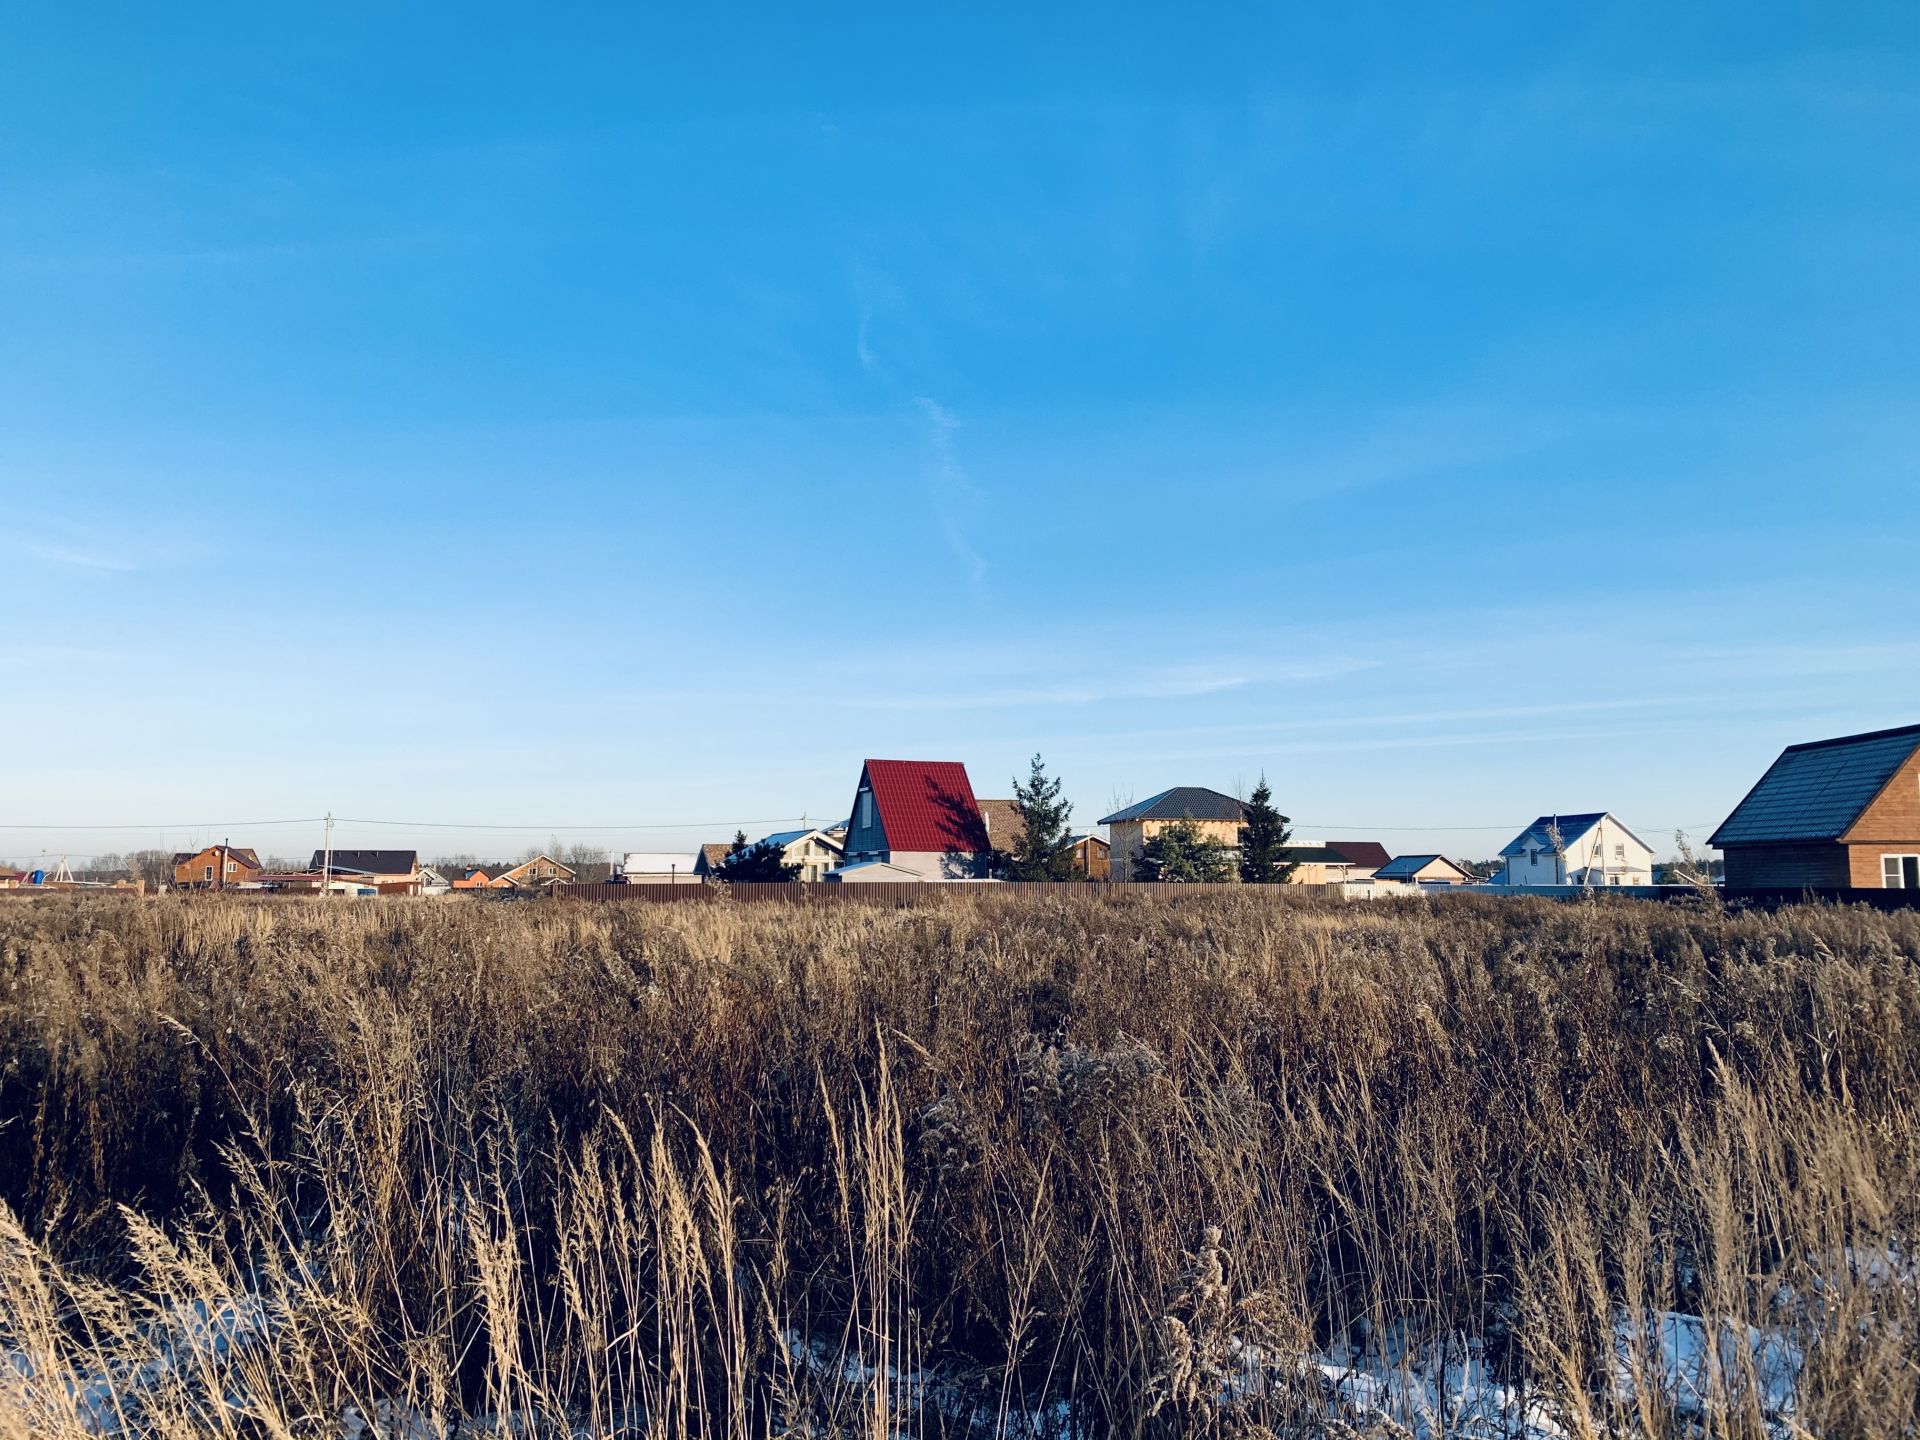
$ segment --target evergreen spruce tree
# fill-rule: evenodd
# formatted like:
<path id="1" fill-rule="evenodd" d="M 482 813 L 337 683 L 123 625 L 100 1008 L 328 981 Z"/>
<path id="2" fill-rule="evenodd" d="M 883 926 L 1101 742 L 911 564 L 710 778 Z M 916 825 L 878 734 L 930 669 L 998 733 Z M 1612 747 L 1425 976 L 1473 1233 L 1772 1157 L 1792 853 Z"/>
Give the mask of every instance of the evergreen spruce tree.
<path id="1" fill-rule="evenodd" d="M 1287 817 L 1279 813 L 1272 804 L 1270 788 L 1263 773 L 1245 808 L 1243 825 L 1239 833 L 1239 870 L 1241 880 L 1246 883 L 1285 883 L 1293 873 L 1295 865 L 1283 859 L 1283 851 L 1291 838 Z"/>
<path id="2" fill-rule="evenodd" d="M 728 883 L 787 883 L 796 880 L 802 869 L 802 865 L 785 863 L 783 848 L 766 841 L 748 845 L 744 831 L 738 831 L 726 857 L 714 871 L 716 878 Z"/>
<path id="3" fill-rule="evenodd" d="M 1061 797 L 1062 781 L 1047 776 L 1041 755 L 1032 756 L 1029 779 L 1023 784 L 1016 778 L 1013 783 L 1016 808 L 1024 826 L 1007 857 L 1006 878 L 1017 881 L 1063 881 L 1072 878 L 1072 856 L 1068 826 L 1072 805 Z"/>
<path id="4" fill-rule="evenodd" d="M 1170 824 L 1147 841 L 1134 864 L 1135 881 L 1167 883 L 1230 883 L 1236 875 L 1233 848 L 1203 833 L 1189 814 Z"/>

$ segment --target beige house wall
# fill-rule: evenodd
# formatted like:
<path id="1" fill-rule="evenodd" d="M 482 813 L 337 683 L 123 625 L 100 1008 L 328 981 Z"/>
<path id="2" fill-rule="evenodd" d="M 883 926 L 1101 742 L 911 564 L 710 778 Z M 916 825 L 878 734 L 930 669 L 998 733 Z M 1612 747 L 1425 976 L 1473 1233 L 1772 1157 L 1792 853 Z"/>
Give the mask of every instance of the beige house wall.
<path id="1" fill-rule="evenodd" d="M 1179 820 L 1152 819 L 1143 821 L 1118 822 L 1109 826 L 1111 848 L 1111 880 L 1116 883 L 1133 883 L 1134 862 L 1143 853 L 1146 842 Z M 1232 820 L 1197 820 L 1192 822 L 1201 834 L 1237 849 L 1240 823 Z"/>

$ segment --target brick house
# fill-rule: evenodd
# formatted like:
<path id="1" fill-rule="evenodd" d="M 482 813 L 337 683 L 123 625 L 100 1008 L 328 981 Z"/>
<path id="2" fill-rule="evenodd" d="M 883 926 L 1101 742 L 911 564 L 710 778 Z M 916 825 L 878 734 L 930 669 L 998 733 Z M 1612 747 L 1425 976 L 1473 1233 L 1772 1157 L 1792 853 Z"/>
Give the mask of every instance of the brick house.
<path id="1" fill-rule="evenodd" d="M 177 852 L 172 857 L 173 886 L 182 889 L 217 889 L 254 881 L 261 875 L 263 867 L 255 851 L 249 848 L 212 845 L 195 852 Z"/>
<path id="2" fill-rule="evenodd" d="M 1723 852 L 1727 888 L 1920 888 L 1920 724 L 1788 746 L 1711 837 L 1709 843 Z"/>

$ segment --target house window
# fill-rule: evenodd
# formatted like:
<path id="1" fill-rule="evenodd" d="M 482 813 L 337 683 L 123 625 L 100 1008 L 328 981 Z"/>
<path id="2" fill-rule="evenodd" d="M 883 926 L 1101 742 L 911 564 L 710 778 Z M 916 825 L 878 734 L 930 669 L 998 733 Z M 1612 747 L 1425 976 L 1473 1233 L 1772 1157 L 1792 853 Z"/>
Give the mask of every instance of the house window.
<path id="1" fill-rule="evenodd" d="M 1883 887 L 1891 889 L 1920 889 L 1920 855 L 1890 855 L 1882 855 Z"/>
<path id="2" fill-rule="evenodd" d="M 861 828 L 870 828 L 873 823 L 872 791 L 863 789 L 858 796 L 858 823 Z"/>
<path id="3" fill-rule="evenodd" d="M 210 863 L 204 867 L 204 880 L 211 881 L 214 874 L 214 868 Z"/>
<path id="4" fill-rule="evenodd" d="M 1608 876 L 1608 884 L 1618 886 L 1621 882 L 1620 876 L 1616 874 Z"/>
<path id="5" fill-rule="evenodd" d="M 1625 848 L 1624 843 L 1617 843 L 1615 846 L 1615 859 L 1621 861 L 1625 861 Z"/>

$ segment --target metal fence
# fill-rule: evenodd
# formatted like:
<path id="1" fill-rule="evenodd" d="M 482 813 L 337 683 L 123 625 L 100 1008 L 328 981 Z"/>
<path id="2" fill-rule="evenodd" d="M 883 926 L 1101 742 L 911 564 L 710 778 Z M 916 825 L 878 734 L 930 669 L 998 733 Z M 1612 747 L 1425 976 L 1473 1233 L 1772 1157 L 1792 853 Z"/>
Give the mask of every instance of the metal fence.
<path id="1" fill-rule="evenodd" d="M 1178 902 L 1206 896 L 1234 895 L 1300 902 L 1337 891 L 1339 887 L 1275 885 L 1211 884 L 996 883 L 966 884 L 927 882 L 844 884 L 833 883 L 559 884 L 544 892 L 549 898 L 632 903 L 774 903 L 794 905 L 906 905 L 937 897 L 951 899 L 959 895 L 1084 896 L 1113 900 L 1126 896 L 1150 902 Z M 1573 886 L 1504 887 L 1473 885 L 1396 891 L 1377 900 L 1459 895 L 1605 901 L 1629 900 L 1696 901 L 1703 893 L 1694 886 L 1581 887 Z M 1886 910 L 1920 908 L 1920 890 L 1828 888 L 1713 891 L 1728 904 L 1768 907 L 1806 903 L 1862 903 Z"/>

